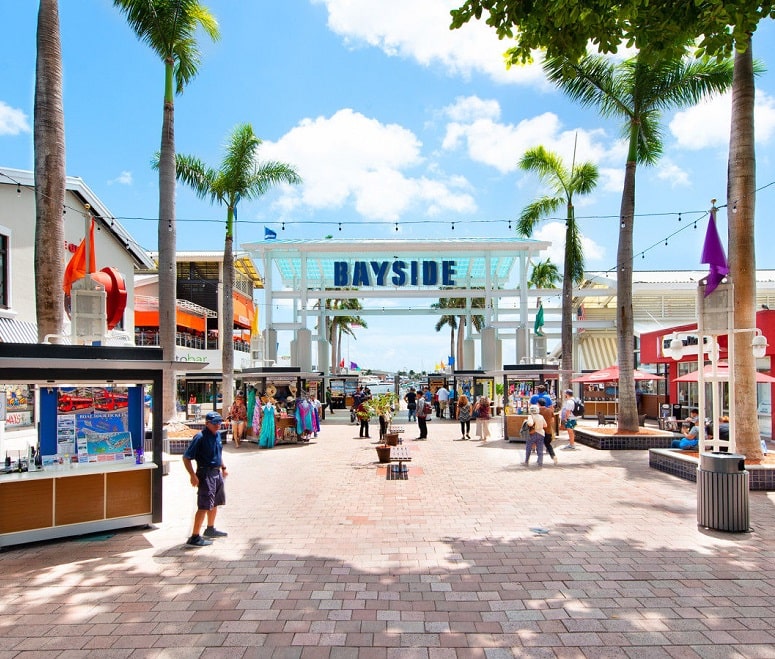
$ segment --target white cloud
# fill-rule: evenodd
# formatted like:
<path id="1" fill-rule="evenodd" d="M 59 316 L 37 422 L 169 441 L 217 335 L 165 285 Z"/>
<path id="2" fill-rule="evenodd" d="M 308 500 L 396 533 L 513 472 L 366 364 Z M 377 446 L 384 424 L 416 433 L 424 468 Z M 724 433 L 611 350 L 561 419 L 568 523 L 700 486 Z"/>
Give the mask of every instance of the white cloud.
<path id="1" fill-rule="evenodd" d="M 546 85 L 540 64 L 506 68 L 503 55 L 510 44 L 505 40 L 499 40 L 494 30 L 482 22 L 473 21 L 457 30 L 450 30 L 450 10 L 460 5 L 459 0 L 390 0 L 312 0 L 317 4 L 323 4 L 329 12 L 328 27 L 354 45 L 362 43 L 379 48 L 388 55 L 413 59 L 423 66 L 442 66 L 449 75 L 470 76 L 483 73 L 495 81 L 503 83 L 522 83 Z"/>
<path id="2" fill-rule="evenodd" d="M 597 163 L 617 154 L 616 149 L 607 147 L 600 142 L 605 135 L 604 130 L 563 130 L 560 118 L 550 111 L 515 124 L 499 123 L 500 107 L 496 101 L 483 101 L 477 97 L 457 98 L 455 103 L 444 109 L 445 114 L 452 120 L 448 125 L 442 145 L 445 150 L 456 150 L 464 145 L 470 159 L 494 167 L 502 173 L 516 171 L 518 160 L 527 149 L 540 145 L 559 154 L 566 162 L 571 163 L 575 149 L 578 161 L 591 161 Z"/>
<path id="3" fill-rule="evenodd" d="M 729 140 L 731 117 L 731 92 L 711 99 L 705 100 L 699 104 L 676 114 L 669 124 L 669 129 L 680 147 L 691 150 L 697 150 L 705 148 L 726 148 Z M 755 127 L 757 143 L 762 144 L 768 143 L 775 133 L 775 98 L 757 88 L 755 106 Z"/>
<path id="4" fill-rule="evenodd" d="M 549 258 L 557 266 L 562 274 L 564 259 L 565 234 L 566 228 L 564 222 L 551 221 L 540 225 L 531 237 L 538 240 L 551 242 L 551 246 L 541 254 L 541 258 Z M 582 248 L 586 265 L 593 261 L 601 261 L 605 256 L 605 249 L 590 238 L 582 235 Z"/>
<path id="5" fill-rule="evenodd" d="M 261 152 L 261 158 L 276 159 L 293 164 L 303 179 L 303 185 L 283 188 L 279 204 L 288 210 L 302 206 L 319 209 L 336 209 L 352 203 L 361 215 L 370 219 L 393 221 L 400 219 L 402 214 L 411 210 L 431 215 L 447 210 L 469 212 L 475 209 L 475 203 L 465 178 L 443 175 L 428 167 L 433 176 L 425 175 L 412 176 L 408 171 L 427 166 L 421 152 L 422 144 L 411 131 L 395 124 L 383 124 L 350 109 L 342 109 L 332 116 L 303 120 L 276 143 L 264 142 Z"/>
<path id="6" fill-rule="evenodd" d="M 17 135 L 21 133 L 27 133 L 31 131 L 27 116 L 19 109 L 13 108 L 0 100 L 0 135 Z"/>
<path id="7" fill-rule="evenodd" d="M 688 173 L 682 169 L 668 158 L 663 158 L 656 167 L 656 175 L 658 179 L 669 182 L 672 188 L 688 186 L 690 182 Z"/>
<path id="8" fill-rule="evenodd" d="M 133 181 L 133 176 L 131 172 L 124 170 L 115 178 L 108 181 L 108 185 L 116 184 L 127 185 L 132 185 Z"/>

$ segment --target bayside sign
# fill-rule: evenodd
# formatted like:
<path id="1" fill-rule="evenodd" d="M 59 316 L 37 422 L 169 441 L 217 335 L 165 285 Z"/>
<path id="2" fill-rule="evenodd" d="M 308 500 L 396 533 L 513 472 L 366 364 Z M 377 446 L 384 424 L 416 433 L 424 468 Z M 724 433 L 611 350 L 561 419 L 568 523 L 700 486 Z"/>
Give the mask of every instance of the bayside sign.
<path id="1" fill-rule="evenodd" d="M 388 261 L 334 261 L 334 285 L 338 287 L 389 286 L 455 286 L 456 264 L 455 260 L 429 261 L 409 261 L 397 260 L 392 262 Z"/>

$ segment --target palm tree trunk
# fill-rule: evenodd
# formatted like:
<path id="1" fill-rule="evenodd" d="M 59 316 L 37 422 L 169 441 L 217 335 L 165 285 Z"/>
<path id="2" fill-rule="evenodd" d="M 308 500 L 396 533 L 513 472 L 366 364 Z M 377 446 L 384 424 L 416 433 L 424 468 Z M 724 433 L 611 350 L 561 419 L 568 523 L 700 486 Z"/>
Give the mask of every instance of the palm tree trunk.
<path id="1" fill-rule="evenodd" d="M 564 252 L 564 269 L 562 299 L 561 344 L 560 388 L 558 395 L 570 387 L 573 374 L 573 349 L 572 310 L 573 279 L 574 265 L 573 261 L 574 253 L 569 247 L 574 237 L 575 225 L 574 213 L 572 204 L 568 204 L 567 211 L 566 246 Z"/>
<path id="2" fill-rule="evenodd" d="M 460 315 L 458 323 L 457 346 L 455 369 L 458 370 L 463 370 L 463 357 L 464 335 L 466 324 L 465 316 Z"/>
<path id="3" fill-rule="evenodd" d="M 626 164 L 622 200 L 620 210 L 620 227 L 617 258 L 617 311 L 619 386 L 618 431 L 638 433 L 638 419 L 635 389 L 633 356 L 634 340 L 634 319 L 632 299 L 633 226 L 635 202 L 635 179 L 636 175 L 635 138 L 630 139 L 631 150 Z M 633 124 L 633 130 L 637 136 L 637 126 Z"/>
<path id="4" fill-rule="evenodd" d="M 728 234 L 730 274 L 734 285 L 734 328 L 756 328 L 756 272 L 754 231 L 755 189 L 755 150 L 754 109 L 755 91 L 751 42 L 750 35 L 744 53 L 739 50 L 735 52 L 728 181 L 728 207 L 734 210 L 729 215 Z M 755 361 L 751 348 L 752 332 L 734 334 L 735 346 L 735 362 L 732 366 L 735 385 L 731 394 L 733 402 L 730 410 L 734 417 L 736 450 L 752 460 L 758 460 L 762 458 L 757 413 L 757 389 L 755 377 Z"/>
<path id="5" fill-rule="evenodd" d="M 66 181 L 64 115 L 62 92 L 62 68 L 58 0 L 40 0 L 37 28 L 37 53 L 34 110 L 34 147 L 36 216 L 34 261 L 35 265 L 36 313 L 39 342 L 50 334 L 60 334 L 63 329 L 64 311 L 62 246 L 64 242 L 63 211 Z"/>
<path id="6" fill-rule="evenodd" d="M 173 65 L 172 58 L 165 61 L 165 92 L 159 164 L 159 212 L 158 241 L 159 259 L 158 263 L 159 293 L 159 335 L 165 361 L 174 362 L 176 341 L 176 231 L 175 203 L 176 179 L 174 126 Z M 174 370 L 169 369 L 164 371 L 163 382 L 163 419 L 167 422 L 176 419 L 176 375 Z"/>
<path id="7" fill-rule="evenodd" d="M 233 339 L 234 313 L 233 295 L 234 285 L 233 226 L 233 209 L 230 205 L 227 211 L 227 228 L 224 247 L 223 273 L 222 310 L 222 326 L 223 330 L 222 343 L 222 370 L 223 376 L 222 381 L 223 411 L 230 409 L 232 403 L 234 387 L 234 343 Z"/>

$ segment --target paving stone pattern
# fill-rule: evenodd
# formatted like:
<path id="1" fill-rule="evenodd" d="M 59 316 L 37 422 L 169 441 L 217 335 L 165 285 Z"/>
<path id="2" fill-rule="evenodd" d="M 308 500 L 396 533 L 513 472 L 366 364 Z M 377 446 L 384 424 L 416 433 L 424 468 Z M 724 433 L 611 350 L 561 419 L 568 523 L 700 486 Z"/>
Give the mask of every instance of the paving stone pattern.
<path id="1" fill-rule="evenodd" d="M 157 527 L 13 548 L 0 553 L 0 657 L 248 657 L 309 658 L 596 657 L 775 657 L 775 492 L 750 492 L 752 533 L 730 534 L 696 528 L 696 485 L 649 468 L 647 451 L 599 451 L 586 447 L 557 453 L 560 464 L 523 467 L 524 446 L 493 439 L 486 444 L 461 440 L 457 422 L 432 420 L 427 441 L 413 441 L 417 428 L 408 423 L 402 440 L 412 453 L 408 480 L 388 480 L 374 450 L 375 439 L 361 439 L 345 413 L 336 413 L 310 443 L 263 450 L 253 444 L 227 445 L 227 505 L 219 511 L 216 526 L 230 534 L 206 548 L 185 548 L 196 498 L 178 456 L 172 456 L 170 474 L 164 477 L 164 522 Z M 492 421 L 492 437 L 499 437 L 498 419 Z"/>

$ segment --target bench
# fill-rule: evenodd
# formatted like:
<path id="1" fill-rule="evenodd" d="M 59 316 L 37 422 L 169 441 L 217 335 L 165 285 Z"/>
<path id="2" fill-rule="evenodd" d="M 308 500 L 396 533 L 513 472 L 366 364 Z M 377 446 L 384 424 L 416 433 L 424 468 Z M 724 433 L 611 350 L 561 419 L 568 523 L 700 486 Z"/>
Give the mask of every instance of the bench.
<path id="1" fill-rule="evenodd" d="M 404 462 L 408 462 L 412 460 L 411 456 L 410 456 L 408 447 L 401 445 L 391 447 L 390 456 L 390 461 L 398 463 L 396 467 L 391 466 L 389 470 L 389 477 L 391 471 L 398 474 L 398 478 L 406 478 L 407 471 Z"/>

